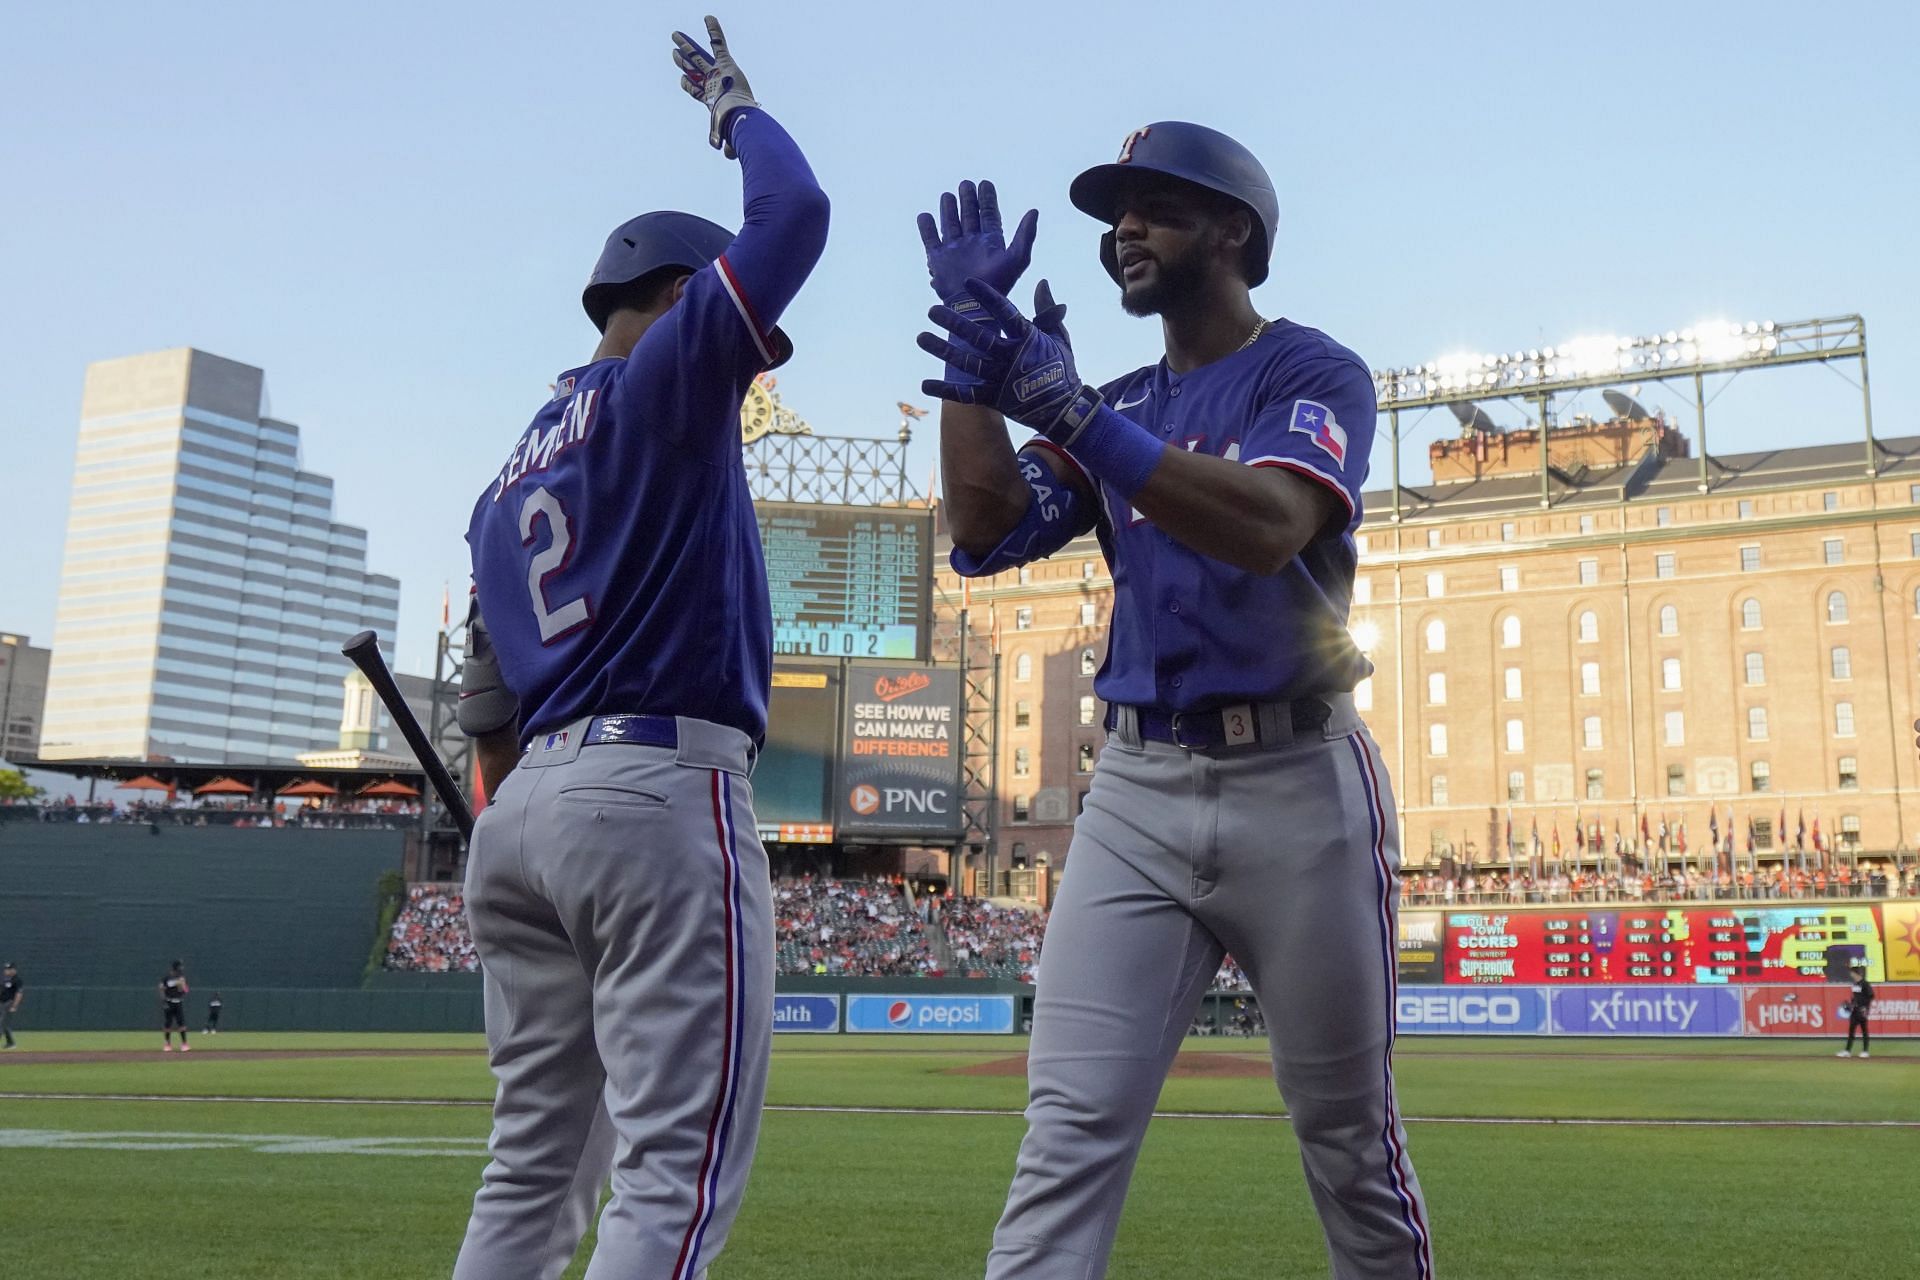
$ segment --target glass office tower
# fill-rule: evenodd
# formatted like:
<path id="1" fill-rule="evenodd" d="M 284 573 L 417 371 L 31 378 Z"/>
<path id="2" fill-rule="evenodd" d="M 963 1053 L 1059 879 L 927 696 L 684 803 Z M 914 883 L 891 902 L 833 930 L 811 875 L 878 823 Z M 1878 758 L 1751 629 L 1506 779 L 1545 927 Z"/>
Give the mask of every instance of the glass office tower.
<path id="1" fill-rule="evenodd" d="M 190 348 L 98 362 L 87 370 L 41 748 L 43 758 L 164 757 L 185 761 L 281 759 L 336 743 L 342 708 L 341 640 L 359 629 L 375 627 L 390 644 L 397 618 L 398 580 L 367 572 L 365 531 L 333 520 L 331 478 L 300 469 L 298 428 L 262 415 L 264 374 L 258 369 Z"/>

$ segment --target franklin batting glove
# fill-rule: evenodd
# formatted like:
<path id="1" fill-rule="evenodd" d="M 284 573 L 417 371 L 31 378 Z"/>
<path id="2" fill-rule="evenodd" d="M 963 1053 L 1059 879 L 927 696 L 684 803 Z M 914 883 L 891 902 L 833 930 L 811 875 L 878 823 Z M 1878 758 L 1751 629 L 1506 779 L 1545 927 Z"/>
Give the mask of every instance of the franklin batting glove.
<path id="1" fill-rule="evenodd" d="M 985 179 L 978 184 L 963 180 L 955 193 L 942 193 L 938 226 L 932 214 L 922 212 L 917 218 L 933 289 L 943 303 L 968 319 L 985 319 L 978 303 L 965 288 L 968 278 L 979 278 L 1001 293 L 1009 293 L 1029 264 L 1038 221 L 1038 210 L 1028 210 L 1016 228 L 1011 243 L 1005 240 L 995 185 Z"/>
<path id="2" fill-rule="evenodd" d="M 923 382 L 924 393 L 957 403 L 985 405 L 1048 436 L 1071 435 L 1100 402 L 1100 394 L 1080 380 L 1062 328 L 1058 338 L 1023 315 L 1017 307 L 985 281 L 973 276 L 964 282 L 967 292 L 977 300 L 991 322 L 972 321 L 945 304 L 929 310 L 930 319 L 948 332 L 948 339 L 922 332 L 917 345 L 975 382 L 931 381 Z M 1044 283 L 1036 292 L 1037 307 L 1057 329 L 1063 312 Z"/>
<path id="3" fill-rule="evenodd" d="M 736 157 L 727 132 L 729 120 L 741 108 L 759 106 L 743 73 L 729 51 L 724 33 L 717 19 L 709 14 L 704 20 L 712 49 L 711 53 L 683 33 L 675 31 L 673 61 L 682 73 L 681 86 L 693 98 L 710 110 L 709 143 L 730 159 Z"/>

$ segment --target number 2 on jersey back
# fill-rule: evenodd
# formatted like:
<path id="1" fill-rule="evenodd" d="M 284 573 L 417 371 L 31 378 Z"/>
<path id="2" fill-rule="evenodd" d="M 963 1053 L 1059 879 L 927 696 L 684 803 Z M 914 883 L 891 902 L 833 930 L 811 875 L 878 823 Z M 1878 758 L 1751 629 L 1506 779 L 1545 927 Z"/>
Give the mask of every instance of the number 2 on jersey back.
<path id="1" fill-rule="evenodd" d="M 549 644 L 587 624 L 593 615 L 587 597 L 578 597 L 556 606 L 550 606 L 546 597 L 546 580 L 566 567 L 574 550 L 570 522 L 562 502 L 543 486 L 531 491 L 523 502 L 519 518 L 519 529 L 523 546 L 533 546 L 535 519 L 543 519 L 548 529 L 548 545 L 533 555 L 528 563 L 527 586 L 543 644 Z"/>

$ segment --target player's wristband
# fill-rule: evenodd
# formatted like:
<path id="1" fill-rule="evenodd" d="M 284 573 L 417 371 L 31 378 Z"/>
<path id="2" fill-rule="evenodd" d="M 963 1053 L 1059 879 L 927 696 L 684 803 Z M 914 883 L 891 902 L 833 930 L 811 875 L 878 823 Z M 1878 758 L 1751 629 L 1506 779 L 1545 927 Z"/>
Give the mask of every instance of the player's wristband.
<path id="1" fill-rule="evenodd" d="M 1126 498 L 1132 498 L 1144 486 L 1159 462 L 1166 446 L 1138 424 L 1104 404 L 1097 390 L 1084 386 L 1044 435 L 1066 450 L 1091 473 L 1117 488 Z"/>

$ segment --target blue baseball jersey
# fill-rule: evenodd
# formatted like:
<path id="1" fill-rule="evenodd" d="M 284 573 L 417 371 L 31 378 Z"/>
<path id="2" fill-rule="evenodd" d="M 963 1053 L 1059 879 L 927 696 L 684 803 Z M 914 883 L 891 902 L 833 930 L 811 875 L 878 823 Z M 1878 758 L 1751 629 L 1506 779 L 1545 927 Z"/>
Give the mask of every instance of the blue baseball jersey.
<path id="1" fill-rule="evenodd" d="M 694 717 L 738 728 L 757 741 L 764 736 L 772 649 L 768 591 L 755 514 L 743 464 L 739 410 L 750 381 L 773 360 L 772 328 L 822 253 L 827 206 L 804 159 L 778 123 L 751 108 L 733 124 L 732 138 L 743 168 L 747 223 L 723 256 L 691 276 L 679 301 L 649 327 L 631 353 L 567 370 L 473 508 L 468 535 L 479 607 L 507 685 L 518 701 L 522 744 L 588 714 L 645 713 Z"/>
<path id="2" fill-rule="evenodd" d="M 1330 522 L 1278 574 L 1259 575 L 1193 551 L 1157 529 L 1118 492 L 1081 469 L 1063 449 L 1036 437 L 1021 452 L 1045 449 L 1065 459 L 1099 500 L 1076 521 L 1060 521 L 1019 551 L 1004 546 L 978 559 L 955 548 L 950 561 L 963 576 L 996 571 L 1051 554 L 1089 529 L 1096 531 L 1116 584 L 1108 652 L 1094 688 L 1108 702 L 1178 711 L 1201 710 L 1252 700 L 1285 700 L 1351 689 L 1373 670 L 1346 630 L 1358 550 L 1353 536 L 1362 519 L 1361 492 L 1368 470 L 1376 410 L 1371 371 L 1356 355 L 1315 329 L 1277 319 L 1250 347 L 1183 374 L 1160 362 L 1102 386 L 1105 403 L 1170 445 L 1254 466 L 1283 468 L 1330 490 L 1344 519 Z M 1051 481 L 1036 461 L 1022 460 L 1031 484 Z"/>

